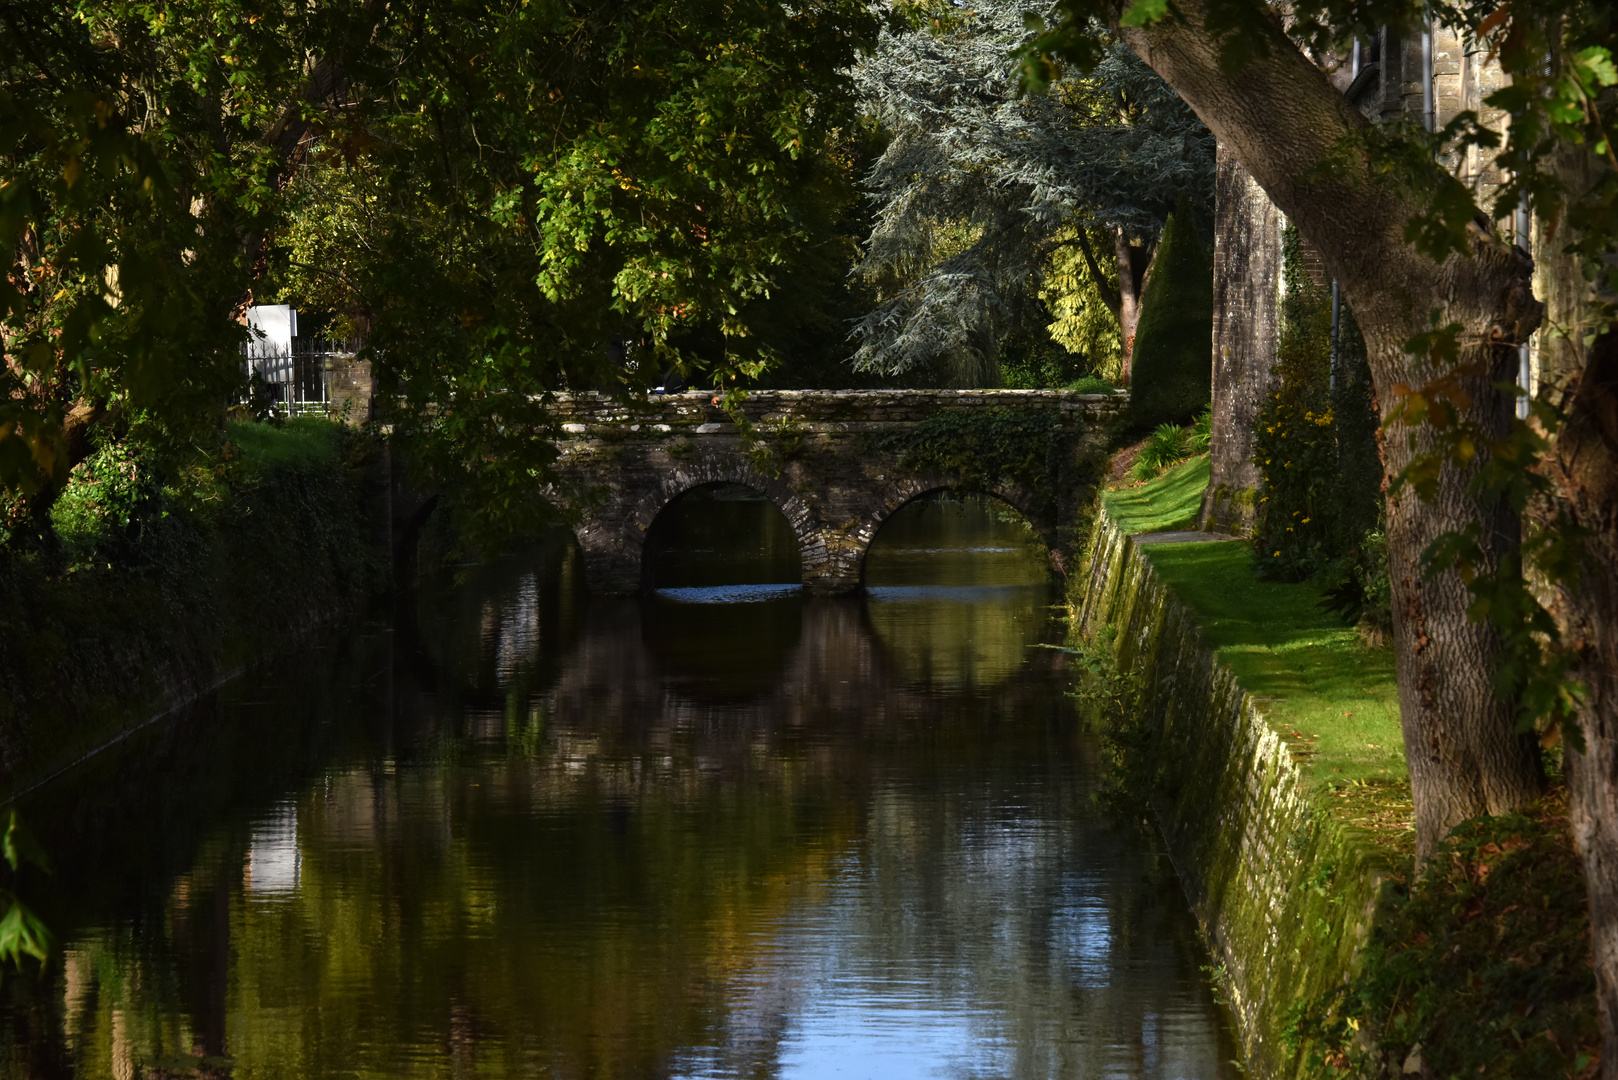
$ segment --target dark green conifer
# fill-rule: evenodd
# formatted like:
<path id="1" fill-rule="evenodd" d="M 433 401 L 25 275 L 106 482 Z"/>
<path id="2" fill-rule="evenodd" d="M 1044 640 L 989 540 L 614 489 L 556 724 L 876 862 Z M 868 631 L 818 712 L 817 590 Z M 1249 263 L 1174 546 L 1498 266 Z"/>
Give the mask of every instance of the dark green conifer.
<path id="1" fill-rule="evenodd" d="M 1164 423 L 1182 424 L 1190 421 L 1210 400 L 1212 363 L 1212 255 L 1196 230 L 1190 203 L 1183 196 L 1165 227 L 1145 289 L 1133 357 L 1131 380 L 1131 417 L 1137 428 L 1150 429 Z"/>

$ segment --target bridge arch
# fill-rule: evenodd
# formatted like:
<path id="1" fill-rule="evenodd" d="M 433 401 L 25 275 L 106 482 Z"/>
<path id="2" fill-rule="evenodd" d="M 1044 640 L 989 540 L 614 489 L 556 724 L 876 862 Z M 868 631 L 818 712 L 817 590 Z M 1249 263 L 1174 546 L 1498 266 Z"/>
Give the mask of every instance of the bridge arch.
<path id="1" fill-rule="evenodd" d="M 863 585 L 865 578 L 865 559 L 871 544 L 884 524 L 903 508 L 919 500 L 944 492 L 961 495 L 984 495 L 1001 502 L 1022 516 L 1033 529 L 1048 550 L 1053 551 L 1057 548 L 1056 530 L 1047 515 L 1040 512 L 1041 502 L 1026 488 L 1011 482 L 975 484 L 948 483 L 917 477 L 894 484 L 886 499 L 870 513 L 854 532 L 859 544 L 859 581 Z"/>
<path id="2" fill-rule="evenodd" d="M 1127 412 L 1127 397 L 1068 391 L 754 391 L 729 409 L 711 393 L 674 394 L 633 401 L 592 394 L 563 395 L 555 403 L 562 434 L 555 486 L 574 524 L 591 590 L 614 595 L 638 592 L 647 530 L 669 503 L 693 488 L 712 483 L 737 483 L 764 494 L 782 512 L 799 546 L 805 585 L 816 592 L 846 592 L 860 589 L 866 550 L 882 524 L 905 503 L 937 490 L 982 491 L 1018 510 L 1052 547 L 1081 520 L 1092 496 L 1112 434 Z M 1000 467 L 969 458 L 965 464 L 917 453 L 911 434 L 939 415 L 1049 418 L 1044 464 L 1021 481 L 1039 488 L 1038 494 L 1011 480 L 978 483 L 974 467 Z"/>
<path id="3" fill-rule="evenodd" d="M 806 580 L 811 566 L 826 561 L 826 538 L 811 508 L 786 482 L 758 471 L 743 455 L 728 454 L 723 456 L 700 455 L 659 475 L 640 490 L 622 490 L 609 494 L 605 501 L 587 511 L 575 529 L 592 591 L 620 593 L 640 591 L 644 585 L 643 572 L 646 538 L 659 516 L 681 497 L 700 488 L 732 484 L 750 489 L 767 498 L 785 519 L 797 543 Z"/>
<path id="4" fill-rule="evenodd" d="M 672 568 L 667 560 L 678 560 L 694 539 L 698 545 L 739 529 L 744 535 L 729 537 L 734 545 L 731 570 L 752 562 L 754 572 L 766 569 L 755 560 L 763 559 L 773 577 L 755 579 L 761 583 L 802 582 L 805 533 L 801 518 L 796 528 L 788 510 L 781 505 L 778 498 L 757 485 L 726 480 L 696 483 L 668 497 L 645 524 L 642 551 L 642 589 L 651 590 L 669 584 L 658 575 Z M 739 520 L 727 516 L 725 506 L 739 500 L 752 502 L 755 508 L 767 504 L 772 521 L 760 521 L 745 515 Z M 791 536 L 794 551 L 789 572 L 780 546 L 782 526 Z M 765 540 L 769 547 L 753 549 L 750 540 Z"/>

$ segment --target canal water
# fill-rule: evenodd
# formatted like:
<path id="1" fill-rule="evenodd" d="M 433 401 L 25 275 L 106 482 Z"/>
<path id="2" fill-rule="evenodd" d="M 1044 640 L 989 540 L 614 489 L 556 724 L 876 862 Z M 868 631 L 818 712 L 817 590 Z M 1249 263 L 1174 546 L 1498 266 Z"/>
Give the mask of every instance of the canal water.
<path id="1" fill-rule="evenodd" d="M 55 874 L 27 882 L 62 943 L 45 974 L 5 977 L 4 1067 L 12 1077 L 159 1078 L 546 1077 L 569 1078 L 1220 1078 L 1240 1076 L 1228 1016 L 1210 992 L 1201 951 L 1169 863 L 1153 841 L 1096 806 L 1100 761 L 1069 703 L 1045 556 L 1024 524 L 986 499 L 913 502 L 884 527 L 868 557 L 863 598 L 804 596 L 792 535 L 774 507 L 734 488 L 691 493 L 653 525 L 647 567 L 651 596 L 613 601 L 583 595 L 576 549 L 558 540 L 426 588 L 410 613 L 244 677 L 182 716 L 150 727 L 28 799 L 23 809 L 56 857 Z"/>

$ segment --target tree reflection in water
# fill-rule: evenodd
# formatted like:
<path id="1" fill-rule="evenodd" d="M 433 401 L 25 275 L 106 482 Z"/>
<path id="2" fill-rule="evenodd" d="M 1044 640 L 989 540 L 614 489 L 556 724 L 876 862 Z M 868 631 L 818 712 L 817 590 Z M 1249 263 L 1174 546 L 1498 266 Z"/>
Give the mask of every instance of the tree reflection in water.
<path id="1" fill-rule="evenodd" d="M 565 538 L 424 599 L 416 619 L 247 678 L 177 722 L 155 728 L 37 797 L 28 815 L 57 829 L 46 841 L 64 854 L 48 913 L 64 932 L 65 960 L 36 985 L 8 980 L 11 1076 L 809 1077 L 813 1076 L 1222 1077 L 1236 1051 L 1198 970 L 1200 953 L 1166 861 L 1146 838 L 1097 815 L 1093 747 L 1068 710 L 1055 651 L 1028 648 L 1054 633 L 1042 554 L 988 504 L 957 501 L 897 514 L 872 548 L 868 599 L 722 591 L 724 573 L 641 600 L 590 600 L 576 591 L 577 555 Z M 735 559 L 730 576 L 757 577 L 758 561 Z"/>

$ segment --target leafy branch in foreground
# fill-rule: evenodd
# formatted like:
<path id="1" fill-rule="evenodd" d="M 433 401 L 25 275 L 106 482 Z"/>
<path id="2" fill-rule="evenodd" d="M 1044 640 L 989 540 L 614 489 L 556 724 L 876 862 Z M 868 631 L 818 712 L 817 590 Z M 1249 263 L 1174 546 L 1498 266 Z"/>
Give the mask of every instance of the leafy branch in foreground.
<path id="1" fill-rule="evenodd" d="M 0 902 L 7 905 L 4 915 L 0 917 L 0 960 L 21 968 L 24 956 L 31 956 L 43 965 L 55 943 L 49 928 L 21 901 L 14 888 L 0 888 Z M 10 815 L 4 833 L 0 835 L 0 852 L 11 869 L 14 880 L 25 863 L 30 863 L 42 870 L 49 871 L 48 860 L 44 851 L 13 809 Z"/>
<path id="2" fill-rule="evenodd" d="M 1472 598 L 1468 616 L 1495 627 L 1502 642 L 1494 674 L 1497 691 L 1517 703 L 1519 731 L 1561 732 L 1576 749 L 1583 750 L 1583 736 L 1574 720 L 1589 691 L 1571 672 L 1577 660 L 1577 649 L 1566 643 L 1555 615 L 1535 589 L 1534 580 L 1565 588 L 1576 588 L 1586 554 L 1587 530 L 1559 514 L 1553 486 L 1541 466 L 1567 416 L 1546 394 L 1527 402 L 1527 417 L 1513 420 L 1503 434 L 1496 434 L 1473 417 L 1471 386 L 1487 374 L 1476 360 L 1463 360 L 1459 324 L 1438 325 L 1410 339 L 1408 351 L 1423 358 L 1432 377 L 1416 387 L 1402 382 L 1391 387 L 1395 402 L 1384 423 L 1385 430 L 1400 428 L 1413 447 L 1419 433 L 1426 442 L 1389 486 L 1394 493 L 1406 487 L 1426 503 L 1438 498 L 1440 473 L 1445 466 L 1474 471 L 1467 493 L 1482 503 L 1503 504 L 1520 520 L 1536 505 L 1543 513 L 1525 530 L 1518 549 L 1491 559 L 1478 523 L 1440 534 L 1421 555 L 1424 573 L 1457 572 Z M 1503 394 L 1527 394 L 1510 382 L 1492 387 Z"/>

